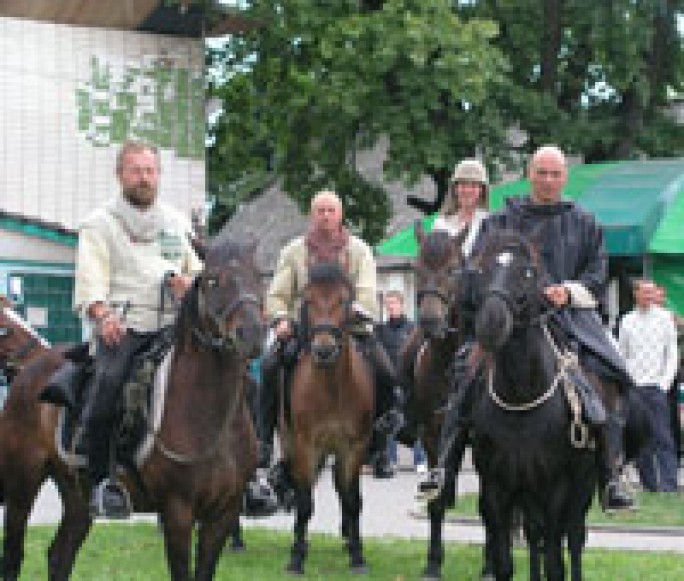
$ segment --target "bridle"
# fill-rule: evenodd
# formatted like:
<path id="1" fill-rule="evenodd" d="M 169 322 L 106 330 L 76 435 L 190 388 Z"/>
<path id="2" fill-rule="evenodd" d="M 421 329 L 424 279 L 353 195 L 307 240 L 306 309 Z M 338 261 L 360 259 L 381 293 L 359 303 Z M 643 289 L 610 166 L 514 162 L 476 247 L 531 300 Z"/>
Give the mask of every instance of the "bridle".
<path id="1" fill-rule="evenodd" d="M 253 304 L 261 308 L 262 301 L 256 294 L 248 292 L 240 294 L 229 303 L 213 310 L 207 303 L 202 289 L 200 285 L 201 275 L 196 280 L 197 287 L 198 311 L 211 321 L 216 329 L 222 329 L 226 320 L 230 319 L 243 304 Z M 193 337 L 204 347 L 219 352 L 230 352 L 239 350 L 241 341 L 235 329 L 228 329 L 227 333 L 213 332 L 203 327 L 198 323 L 193 323 L 191 329 Z"/>

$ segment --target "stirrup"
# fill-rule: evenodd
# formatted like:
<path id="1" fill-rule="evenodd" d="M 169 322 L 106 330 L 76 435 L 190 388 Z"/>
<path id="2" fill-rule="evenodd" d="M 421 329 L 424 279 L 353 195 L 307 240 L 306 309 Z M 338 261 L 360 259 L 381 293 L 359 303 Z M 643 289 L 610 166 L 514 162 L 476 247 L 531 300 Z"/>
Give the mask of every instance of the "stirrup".
<path id="1" fill-rule="evenodd" d="M 603 511 L 608 513 L 613 512 L 629 510 L 636 510 L 638 507 L 636 502 L 626 489 L 624 481 L 620 480 L 614 480 L 608 482 L 601 497 L 601 502 Z"/>
<path id="2" fill-rule="evenodd" d="M 112 519 L 124 519 L 129 518 L 132 512 L 132 504 L 129 492 L 120 482 L 106 478 L 95 486 L 92 492 L 90 502 L 90 513 L 93 518 L 102 517 Z"/>

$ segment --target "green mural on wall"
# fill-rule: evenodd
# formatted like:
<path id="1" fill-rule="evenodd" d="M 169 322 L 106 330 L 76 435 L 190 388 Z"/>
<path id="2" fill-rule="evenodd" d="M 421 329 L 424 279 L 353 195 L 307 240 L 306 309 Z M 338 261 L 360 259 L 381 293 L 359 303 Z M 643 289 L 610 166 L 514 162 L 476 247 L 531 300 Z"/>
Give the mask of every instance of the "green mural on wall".
<path id="1" fill-rule="evenodd" d="M 145 59 L 138 65 L 126 65 L 121 73 L 115 74 L 110 65 L 93 56 L 90 61 L 90 74 L 88 80 L 81 82 L 76 91 L 76 100 L 78 111 L 78 128 L 94 146 L 105 146 L 122 142 L 126 139 L 142 139 L 166 149 L 173 149 L 180 158 L 203 159 L 205 144 L 203 81 L 201 71 L 176 66 L 173 60 L 165 57 Z"/>

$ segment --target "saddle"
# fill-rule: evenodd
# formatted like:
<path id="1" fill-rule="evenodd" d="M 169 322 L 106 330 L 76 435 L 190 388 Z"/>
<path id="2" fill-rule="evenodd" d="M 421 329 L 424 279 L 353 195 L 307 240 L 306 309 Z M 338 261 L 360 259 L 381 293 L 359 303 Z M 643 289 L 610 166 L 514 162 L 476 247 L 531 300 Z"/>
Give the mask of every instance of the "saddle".
<path id="1" fill-rule="evenodd" d="M 124 466 L 140 465 L 151 448 L 147 440 L 151 430 L 161 417 L 160 413 L 155 414 L 154 410 L 163 405 L 166 381 L 155 382 L 156 375 L 172 348 L 172 328 L 168 327 L 159 331 L 145 351 L 137 355 L 131 362 L 131 372 L 122 387 L 116 426 L 113 433 L 115 462 Z M 57 450 L 66 464 L 79 468 L 87 465 L 87 456 L 79 444 L 78 431 L 83 410 L 94 379 L 94 358 L 90 353 L 90 345 L 84 342 L 65 353 L 66 362 L 52 377 L 39 396 L 40 400 L 62 407 L 55 436 Z"/>

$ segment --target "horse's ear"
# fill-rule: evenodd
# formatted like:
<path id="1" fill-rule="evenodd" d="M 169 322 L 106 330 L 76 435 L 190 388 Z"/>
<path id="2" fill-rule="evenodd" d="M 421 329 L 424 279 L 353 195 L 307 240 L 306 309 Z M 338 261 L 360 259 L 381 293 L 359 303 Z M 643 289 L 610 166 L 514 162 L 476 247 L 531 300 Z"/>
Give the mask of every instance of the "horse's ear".
<path id="1" fill-rule="evenodd" d="M 425 232 L 422 220 L 419 219 L 414 222 L 414 234 L 416 239 L 421 246 L 424 242 L 425 236 Z"/>
<path id="2" fill-rule="evenodd" d="M 201 260 L 204 261 L 206 256 L 206 242 L 202 241 L 198 237 L 188 234 L 188 239 L 194 251 Z"/>

